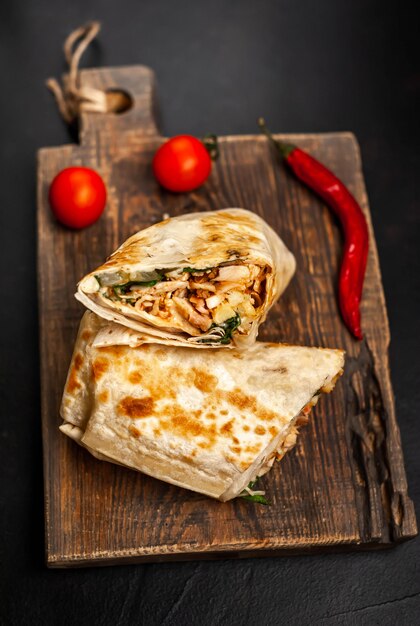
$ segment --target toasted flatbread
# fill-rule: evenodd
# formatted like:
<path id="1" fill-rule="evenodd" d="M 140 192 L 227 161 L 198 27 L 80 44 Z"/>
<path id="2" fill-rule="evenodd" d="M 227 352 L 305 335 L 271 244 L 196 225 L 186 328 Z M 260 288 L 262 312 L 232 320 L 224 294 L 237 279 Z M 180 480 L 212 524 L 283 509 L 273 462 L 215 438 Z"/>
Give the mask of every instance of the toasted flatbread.
<path id="1" fill-rule="evenodd" d="M 124 345 L 95 346 L 97 332 L 106 332 L 107 325 L 98 330 L 98 318 L 91 313 L 86 313 L 81 325 L 63 398 L 62 416 L 65 421 L 64 431 L 71 436 L 69 423 L 78 428 L 76 440 L 96 454 L 164 481 L 226 501 L 240 494 L 249 483 L 269 470 L 275 458 L 280 457 L 294 444 L 298 427 L 323 392 L 330 392 L 342 372 L 344 357 L 343 351 L 258 342 L 246 350 L 202 351 L 190 348 L 145 344 L 135 348 Z"/>
<path id="2" fill-rule="evenodd" d="M 268 310 L 284 291 L 295 271 L 295 258 L 271 227 L 255 213 L 241 209 L 226 209 L 217 211 L 193 213 L 171 218 L 138 232 L 121 245 L 106 262 L 80 281 L 76 296 L 86 307 L 107 320 L 116 322 L 152 338 L 153 341 L 170 345 L 192 345 L 203 348 L 252 345 L 256 338 L 260 324 L 265 320 Z"/>

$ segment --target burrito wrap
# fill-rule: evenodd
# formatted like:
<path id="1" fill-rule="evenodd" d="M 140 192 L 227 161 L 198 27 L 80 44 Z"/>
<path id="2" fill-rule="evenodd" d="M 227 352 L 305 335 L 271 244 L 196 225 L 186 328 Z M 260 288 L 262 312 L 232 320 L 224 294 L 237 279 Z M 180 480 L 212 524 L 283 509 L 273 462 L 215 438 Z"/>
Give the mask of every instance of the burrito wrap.
<path id="1" fill-rule="evenodd" d="M 105 263 L 80 281 L 76 296 L 84 305 L 105 319 L 121 324 L 159 343 L 200 347 L 247 346 L 255 341 L 259 326 L 265 319 L 270 308 L 287 286 L 295 270 L 295 258 L 271 227 L 254 213 L 241 209 L 227 209 L 211 212 L 193 213 L 171 218 L 138 232 L 121 245 Z"/>
<path id="2" fill-rule="evenodd" d="M 322 392 L 331 391 L 337 378 L 341 375 L 344 360 L 343 351 L 257 342 L 247 350 L 210 351 L 205 354 L 192 348 L 159 346 L 155 344 L 132 348 L 122 345 L 95 347 L 96 320 L 92 313 L 85 313 L 78 341 L 83 337 L 85 329 L 95 326 L 90 342 L 80 350 L 80 343 L 76 345 L 63 398 L 61 413 L 65 422 L 61 429 L 71 437 L 72 425 L 77 427 L 75 439 L 97 456 L 122 464 L 170 483 L 226 501 L 240 494 L 249 483 L 269 470 L 275 458 L 280 458 L 295 444 L 297 427 L 307 421 L 308 413 Z M 69 381 L 83 381 L 83 385 L 69 387 Z"/>

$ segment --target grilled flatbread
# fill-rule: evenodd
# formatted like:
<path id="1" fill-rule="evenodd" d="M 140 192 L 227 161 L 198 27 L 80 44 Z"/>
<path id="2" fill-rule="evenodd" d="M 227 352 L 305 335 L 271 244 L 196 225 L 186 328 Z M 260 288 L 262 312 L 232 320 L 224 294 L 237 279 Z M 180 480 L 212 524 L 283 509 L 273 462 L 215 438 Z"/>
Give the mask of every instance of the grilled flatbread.
<path id="1" fill-rule="evenodd" d="M 134 348 L 122 345 L 95 346 L 98 322 L 93 314 L 87 312 L 83 320 L 63 397 L 62 416 L 65 421 L 62 431 L 71 436 L 71 425 L 78 428 L 74 438 L 96 455 L 143 472 L 161 480 L 226 501 L 239 495 L 249 483 L 269 470 L 275 458 L 280 458 L 294 445 L 298 426 L 306 421 L 311 408 L 323 392 L 330 392 L 342 372 L 344 357 L 343 351 L 257 342 L 246 350 L 209 351 L 204 352 L 190 348 L 146 344 Z"/>
<path id="2" fill-rule="evenodd" d="M 255 341 L 259 326 L 265 319 L 268 311 L 287 286 L 295 270 L 295 259 L 275 232 L 257 214 L 241 209 L 228 209 L 216 211 L 188 214 L 168 219 L 136 233 L 118 248 L 105 263 L 80 281 L 76 296 L 84 305 L 105 319 L 119 323 L 161 343 L 200 347 L 248 346 Z"/>

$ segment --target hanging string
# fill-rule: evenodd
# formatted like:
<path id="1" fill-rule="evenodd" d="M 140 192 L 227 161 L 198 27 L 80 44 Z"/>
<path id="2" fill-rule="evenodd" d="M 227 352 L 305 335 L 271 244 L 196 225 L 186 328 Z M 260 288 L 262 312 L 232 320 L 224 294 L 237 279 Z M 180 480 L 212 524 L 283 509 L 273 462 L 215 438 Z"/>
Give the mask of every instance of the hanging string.
<path id="1" fill-rule="evenodd" d="M 64 45 L 64 55 L 69 68 L 68 74 L 64 74 L 62 85 L 54 78 L 47 79 L 46 85 L 54 95 L 60 112 L 64 120 L 70 124 L 79 116 L 81 111 L 98 112 L 109 112 L 109 108 L 106 93 L 101 90 L 86 86 L 80 87 L 80 74 L 79 65 L 82 55 L 100 30 L 100 22 L 93 21 L 74 30 L 66 39 Z"/>

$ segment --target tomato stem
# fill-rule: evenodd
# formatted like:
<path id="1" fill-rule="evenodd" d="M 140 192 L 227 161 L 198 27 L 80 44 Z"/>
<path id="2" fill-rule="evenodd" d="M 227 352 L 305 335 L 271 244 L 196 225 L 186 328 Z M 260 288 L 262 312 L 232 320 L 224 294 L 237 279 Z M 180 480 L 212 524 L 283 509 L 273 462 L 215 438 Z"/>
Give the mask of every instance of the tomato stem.
<path id="1" fill-rule="evenodd" d="M 218 159 L 220 155 L 218 140 L 217 135 L 208 133 L 203 137 L 202 142 L 205 147 L 209 153 L 210 157 L 213 161 Z"/>

